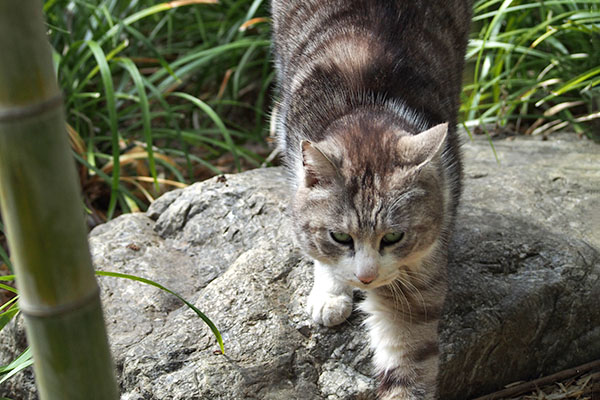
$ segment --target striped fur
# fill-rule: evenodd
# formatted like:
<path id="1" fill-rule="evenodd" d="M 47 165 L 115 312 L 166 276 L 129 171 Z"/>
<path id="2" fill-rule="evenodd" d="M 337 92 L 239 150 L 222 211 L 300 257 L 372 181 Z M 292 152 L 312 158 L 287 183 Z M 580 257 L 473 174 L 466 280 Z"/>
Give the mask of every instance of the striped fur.
<path id="1" fill-rule="evenodd" d="M 291 210 L 299 244 L 315 262 L 314 286 L 308 300 L 309 310 L 315 322 L 329 326 L 343 322 L 352 310 L 352 288 L 366 290 L 367 296 L 360 308 L 369 315 L 365 322 L 369 330 L 376 372 L 380 379 L 379 398 L 384 399 L 435 399 L 439 355 L 437 329 L 446 291 L 447 247 L 461 190 L 461 167 L 459 143 L 455 128 L 466 40 L 470 18 L 469 0 L 272 0 L 273 42 L 280 94 L 272 124 L 289 174 L 293 192 Z M 397 237 L 397 242 L 389 243 L 387 237 Z"/>

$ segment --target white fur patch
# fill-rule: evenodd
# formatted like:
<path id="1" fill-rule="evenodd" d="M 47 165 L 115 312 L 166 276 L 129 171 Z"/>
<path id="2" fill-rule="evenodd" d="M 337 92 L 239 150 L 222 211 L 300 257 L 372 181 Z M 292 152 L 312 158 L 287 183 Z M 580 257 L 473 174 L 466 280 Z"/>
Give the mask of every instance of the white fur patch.
<path id="1" fill-rule="evenodd" d="M 406 355 L 425 340 L 431 340 L 437 329 L 438 322 L 434 321 L 417 325 L 411 324 L 404 320 L 399 320 L 388 300 L 383 300 L 369 292 L 367 298 L 360 304 L 360 309 L 370 316 L 364 321 L 368 329 L 372 347 L 374 351 L 373 361 L 378 372 L 383 372 L 397 368 L 406 368 L 405 374 L 409 376 L 412 372 L 413 365 L 407 365 Z M 437 364 L 437 357 L 426 362 Z"/>
<path id="2" fill-rule="evenodd" d="M 395 318 L 393 311 L 389 307 L 389 305 L 372 296 L 368 296 L 360 305 L 361 310 L 370 315 L 365 321 L 369 333 L 371 345 L 374 351 L 373 361 L 377 371 L 382 372 L 398 367 L 407 350 L 407 346 L 401 339 L 402 326 Z"/>
<path id="3" fill-rule="evenodd" d="M 314 281 L 312 290 L 308 298 L 308 310 L 315 322 L 322 325 L 329 326 L 337 325 L 345 321 L 351 313 L 352 309 L 352 290 L 340 280 L 336 278 L 332 272 L 331 267 L 315 261 L 314 268 Z"/>

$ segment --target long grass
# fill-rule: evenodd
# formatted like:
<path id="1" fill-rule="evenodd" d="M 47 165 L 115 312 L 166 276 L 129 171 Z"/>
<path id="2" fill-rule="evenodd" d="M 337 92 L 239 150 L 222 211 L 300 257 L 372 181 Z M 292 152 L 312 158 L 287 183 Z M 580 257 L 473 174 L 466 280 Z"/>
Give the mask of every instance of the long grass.
<path id="1" fill-rule="evenodd" d="M 270 58 L 268 0 L 183 0 L 157 4 L 149 0 L 46 0 L 44 5 L 59 83 L 64 90 L 69 131 L 80 169 L 87 207 L 93 224 L 108 220 L 117 213 L 142 210 L 161 192 L 213 175 L 258 166 L 262 160 L 256 149 L 265 151 L 266 117 L 274 75 Z M 560 0 L 545 1 L 477 0 L 474 5 L 474 29 L 467 56 L 470 72 L 463 93 L 462 119 L 467 127 L 496 125 L 527 134 L 548 134 L 558 129 L 571 130 L 593 136 L 600 128 L 600 1 Z"/>
<path id="2" fill-rule="evenodd" d="M 492 124 L 525 134 L 549 134 L 558 130 L 570 130 L 600 140 L 600 7 L 600 1 L 557 0 L 543 1 L 477 0 L 474 6 L 474 31 L 467 55 L 470 75 L 463 92 L 462 113 L 467 127 Z"/>
<path id="3" fill-rule="evenodd" d="M 64 92 L 69 131 L 79 165 L 89 213 L 99 222 L 110 218 L 117 213 L 141 210 L 161 192 L 192 181 L 231 170 L 230 165 L 219 165 L 219 157 L 230 154 L 234 171 L 258 165 L 262 158 L 243 145 L 250 143 L 264 143 L 264 125 L 267 95 L 273 77 L 269 57 L 267 9 L 264 0 L 184 0 L 157 4 L 149 0 L 127 1 L 104 0 L 90 1 L 69 1 L 47 0 L 44 5 L 59 83 Z"/>

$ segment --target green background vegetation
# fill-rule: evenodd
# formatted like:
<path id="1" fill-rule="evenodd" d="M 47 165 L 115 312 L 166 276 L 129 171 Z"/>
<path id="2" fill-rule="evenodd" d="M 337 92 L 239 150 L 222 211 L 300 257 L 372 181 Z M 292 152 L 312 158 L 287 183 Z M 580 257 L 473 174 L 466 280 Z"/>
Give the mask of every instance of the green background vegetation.
<path id="1" fill-rule="evenodd" d="M 165 191 L 216 175 L 259 166 L 269 153 L 268 116 L 273 93 L 274 76 L 270 53 L 268 0 L 184 0 L 158 4 L 148 0 L 126 1 L 117 0 L 77 1 L 47 0 L 43 5 L 59 83 L 64 92 L 69 134 L 79 170 L 90 226 L 103 222 L 117 213 L 144 210 L 151 201 Z M 543 1 L 475 1 L 472 39 L 468 50 L 461 118 L 469 132 L 506 130 L 526 134 L 547 134 L 560 129 L 590 136 L 599 131 L 600 93 L 600 1 L 557 0 Z"/>
<path id="2" fill-rule="evenodd" d="M 86 203 L 92 224 L 102 222 L 116 213 L 145 209 L 149 202 L 164 191 L 218 174 L 259 166 L 268 152 L 268 114 L 273 94 L 274 76 L 270 53 L 268 0 L 177 1 L 159 4 L 147 0 L 129 1 L 107 0 L 94 2 L 47 0 L 44 7 L 60 87 L 64 90 L 69 132 L 79 167 Z M 560 129 L 591 135 L 600 107 L 600 1 L 503 1 L 476 1 L 461 116 L 467 127 L 503 128 L 525 134 L 545 134 Z"/>

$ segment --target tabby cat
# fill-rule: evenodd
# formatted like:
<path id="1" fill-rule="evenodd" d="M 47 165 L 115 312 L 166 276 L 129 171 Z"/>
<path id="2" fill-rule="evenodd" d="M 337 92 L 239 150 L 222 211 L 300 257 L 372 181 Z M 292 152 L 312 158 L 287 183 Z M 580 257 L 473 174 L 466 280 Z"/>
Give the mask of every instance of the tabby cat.
<path id="1" fill-rule="evenodd" d="M 455 129 L 465 49 L 472 5 L 466 0 L 272 0 L 273 38 L 280 93 L 280 99 L 275 108 L 273 125 L 293 187 L 291 210 L 297 238 L 304 252 L 314 260 L 314 285 L 307 302 L 313 320 L 328 327 L 342 323 L 352 312 L 352 288 L 364 289 L 368 295 L 359 307 L 368 314 L 366 321 L 374 354 L 374 363 L 380 380 L 379 395 L 381 399 L 435 399 L 439 358 L 438 324 L 447 289 L 446 271 L 448 246 L 461 190 L 461 165 L 458 136 Z"/>

